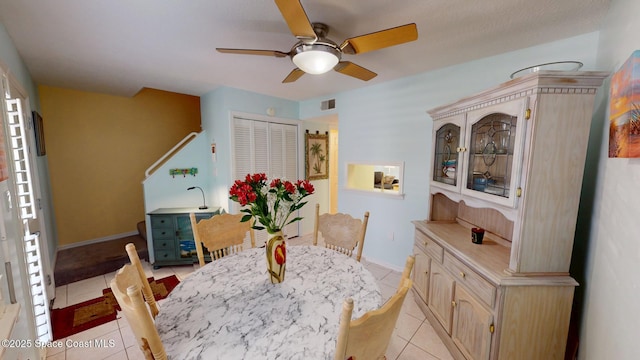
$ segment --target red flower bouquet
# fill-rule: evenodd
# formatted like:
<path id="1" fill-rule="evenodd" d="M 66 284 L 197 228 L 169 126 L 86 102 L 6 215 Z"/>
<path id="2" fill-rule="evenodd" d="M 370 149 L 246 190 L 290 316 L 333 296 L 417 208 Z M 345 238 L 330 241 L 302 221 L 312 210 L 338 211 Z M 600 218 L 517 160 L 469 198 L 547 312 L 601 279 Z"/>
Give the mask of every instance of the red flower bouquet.
<path id="1" fill-rule="evenodd" d="M 279 179 L 273 179 L 269 184 L 265 173 L 252 174 L 248 174 L 244 181 L 236 180 L 229 191 L 230 199 L 245 207 L 240 211 L 247 214 L 240 220 L 244 222 L 253 219 L 253 228 L 257 230 L 265 229 L 272 234 L 283 229 L 287 225 L 302 219 L 301 217 L 289 218 L 293 212 L 302 208 L 307 202 L 301 200 L 314 193 L 314 186 L 306 180 L 299 180 L 294 183 Z"/>

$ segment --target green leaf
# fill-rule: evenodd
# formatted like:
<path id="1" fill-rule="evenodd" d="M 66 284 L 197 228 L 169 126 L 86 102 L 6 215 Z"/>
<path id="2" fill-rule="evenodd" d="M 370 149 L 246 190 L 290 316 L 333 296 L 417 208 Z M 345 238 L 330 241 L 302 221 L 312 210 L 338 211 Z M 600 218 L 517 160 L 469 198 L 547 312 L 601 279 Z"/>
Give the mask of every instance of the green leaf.
<path id="1" fill-rule="evenodd" d="M 297 217 L 293 219 L 286 224 L 287 225 L 288 225 L 294 222 L 299 221 L 303 219 L 303 217 Z"/>
<path id="2" fill-rule="evenodd" d="M 252 216 L 250 215 L 244 215 L 241 220 L 241 222 L 246 222 L 252 219 Z"/>

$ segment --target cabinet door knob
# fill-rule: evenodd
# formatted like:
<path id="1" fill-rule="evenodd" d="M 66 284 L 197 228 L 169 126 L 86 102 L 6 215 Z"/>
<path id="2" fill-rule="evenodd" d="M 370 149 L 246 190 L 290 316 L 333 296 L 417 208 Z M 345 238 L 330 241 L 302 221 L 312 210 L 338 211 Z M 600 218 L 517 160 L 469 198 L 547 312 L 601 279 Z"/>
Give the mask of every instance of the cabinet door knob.
<path id="1" fill-rule="evenodd" d="M 454 301 L 451 302 L 452 307 L 456 307 L 456 302 Z"/>
<path id="2" fill-rule="evenodd" d="M 428 245 L 428 241 L 425 240 L 424 242 L 424 246 L 427 246 Z"/>
<path id="3" fill-rule="evenodd" d="M 465 273 L 463 272 L 461 272 L 459 273 L 460 277 L 465 278 Z"/>

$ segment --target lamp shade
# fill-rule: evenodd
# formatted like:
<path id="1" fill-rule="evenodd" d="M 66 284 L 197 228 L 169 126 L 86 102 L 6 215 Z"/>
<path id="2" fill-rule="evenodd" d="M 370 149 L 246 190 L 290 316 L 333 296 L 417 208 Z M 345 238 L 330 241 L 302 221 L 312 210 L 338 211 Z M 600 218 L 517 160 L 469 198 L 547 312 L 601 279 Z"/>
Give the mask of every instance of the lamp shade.
<path id="1" fill-rule="evenodd" d="M 323 44 L 316 44 L 308 45 L 304 44 L 299 46 L 295 49 L 296 53 L 292 59 L 293 63 L 300 69 L 306 73 L 311 74 L 322 74 L 331 70 L 340 61 L 340 53 L 338 50 L 331 46 Z"/>

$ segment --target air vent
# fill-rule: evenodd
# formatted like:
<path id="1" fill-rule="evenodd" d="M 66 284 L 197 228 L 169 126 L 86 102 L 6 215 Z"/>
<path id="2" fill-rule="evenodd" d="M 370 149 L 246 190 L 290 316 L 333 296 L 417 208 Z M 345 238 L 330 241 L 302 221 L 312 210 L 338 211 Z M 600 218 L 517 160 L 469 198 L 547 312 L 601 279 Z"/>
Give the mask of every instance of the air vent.
<path id="1" fill-rule="evenodd" d="M 329 99 L 331 100 L 326 100 L 321 102 L 321 110 L 324 110 L 322 111 L 328 110 L 335 109 L 335 99 Z"/>

